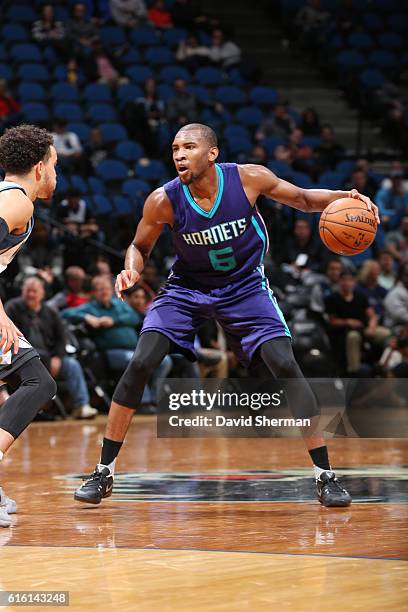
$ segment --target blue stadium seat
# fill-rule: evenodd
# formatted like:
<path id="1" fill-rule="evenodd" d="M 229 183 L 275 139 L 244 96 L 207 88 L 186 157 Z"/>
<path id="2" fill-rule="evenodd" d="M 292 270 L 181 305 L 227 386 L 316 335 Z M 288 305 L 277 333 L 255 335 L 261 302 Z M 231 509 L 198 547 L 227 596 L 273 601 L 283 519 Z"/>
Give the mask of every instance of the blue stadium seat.
<path id="1" fill-rule="evenodd" d="M 156 66 L 161 66 L 173 63 L 175 58 L 171 50 L 167 47 L 161 46 L 156 47 L 151 47 L 146 49 L 144 56 L 146 61 L 150 64 Z"/>
<path id="2" fill-rule="evenodd" d="M 3 64 L 0 64 L 0 79 L 4 79 L 8 81 L 12 79 L 13 77 L 13 73 L 10 67 L 6 64 L 1 63 Z"/>
<path id="3" fill-rule="evenodd" d="M 348 50 L 343 50 L 336 54 L 336 62 L 339 67 L 352 68 L 361 67 L 366 64 L 366 60 L 363 54 L 358 51 L 352 49 Z"/>
<path id="4" fill-rule="evenodd" d="M 383 21 L 377 13 L 367 13 L 362 15 L 362 22 L 366 29 L 375 32 L 382 30 L 384 26 Z"/>
<path id="5" fill-rule="evenodd" d="M 144 47 L 158 45 L 161 43 L 159 33 L 154 27 L 148 26 L 140 26 L 133 29 L 130 35 L 130 40 L 134 45 Z"/>
<path id="6" fill-rule="evenodd" d="M 368 59 L 368 64 L 375 67 L 382 68 L 391 68 L 395 67 L 398 63 L 398 59 L 396 55 L 390 51 L 382 50 L 375 50 L 369 54 Z"/>
<path id="7" fill-rule="evenodd" d="M 163 162 L 159 160 L 149 160 L 145 163 L 138 162 L 135 166 L 135 173 L 137 177 L 147 181 L 157 181 L 163 178 L 166 174 L 166 168 Z"/>
<path id="8" fill-rule="evenodd" d="M 113 199 L 114 213 L 115 216 L 126 215 L 130 215 L 134 213 L 131 203 L 128 198 L 122 195 L 115 195 Z"/>
<path id="9" fill-rule="evenodd" d="M 88 179 L 89 189 L 90 193 L 102 195 L 106 194 L 106 188 L 103 182 L 97 177 L 90 176 Z"/>
<path id="10" fill-rule="evenodd" d="M 136 65 L 141 63 L 142 61 L 141 55 L 139 51 L 135 48 L 131 48 L 120 58 L 121 64 L 125 66 Z"/>
<path id="11" fill-rule="evenodd" d="M 115 109 L 112 105 L 108 104 L 92 104 L 87 108 L 87 112 L 93 124 L 105 123 L 118 121 L 118 117 Z"/>
<path id="12" fill-rule="evenodd" d="M 63 64 L 55 65 L 53 76 L 54 81 L 62 82 L 66 83 L 67 79 L 67 72 L 66 68 Z M 77 81 L 80 86 L 86 81 L 85 76 L 79 67 L 77 74 Z"/>
<path id="13" fill-rule="evenodd" d="M 392 50 L 396 50 L 400 49 L 403 45 L 403 40 L 400 34 L 395 32 L 389 31 L 387 32 L 383 32 L 379 37 L 379 41 L 381 46 L 385 49 Z"/>
<path id="14" fill-rule="evenodd" d="M 151 190 L 151 187 L 148 182 L 140 179 L 127 179 L 122 185 L 122 192 L 130 197 L 130 198 L 135 199 L 146 196 Z"/>
<path id="15" fill-rule="evenodd" d="M 318 184 L 323 188 L 334 190 L 342 189 L 344 187 L 345 177 L 343 173 L 329 171 L 320 175 Z"/>
<path id="16" fill-rule="evenodd" d="M 161 69 L 159 73 L 159 80 L 169 84 L 173 84 L 175 80 L 179 78 L 183 79 L 188 82 L 191 78 L 189 72 L 185 67 L 176 65 L 169 65 Z"/>
<path id="17" fill-rule="evenodd" d="M 78 104 L 72 103 L 58 103 L 54 105 L 53 113 L 55 117 L 61 118 L 67 121 L 76 122 L 83 122 L 83 112 L 81 108 Z"/>
<path id="18" fill-rule="evenodd" d="M 18 97 L 21 102 L 36 101 L 44 101 L 46 98 L 45 89 L 41 84 L 37 83 L 21 83 L 18 87 Z"/>
<path id="19" fill-rule="evenodd" d="M 57 179 L 56 192 L 55 190 L 56 195 L 60 196 L 66 193 L 70 187 L 70 183 L 64 175 L 59 171 L 57 173 Z"/>
<path id="20" fill-rule="evenodd" d="M 24 42 L 29 40 L 29 35 L 26 29 L 21 25 L 14 23 L 9 23 L 4 25 L 2 29 L 2 41 L 7 43 L 11 43 Z"/>
<path id="21" fill-rule="evenodd" d="M 64 22 L 68 21 L 70 17 L 70 12 L 68 8 L 68 7 L 63 6 L 59 5 L 55 5 L 54 8 L 55 19 Z"/>
<path id="22" fill-rule="evenodd" d="M 408 15 L 405 13 L 394 13 L 388 17 L 387 23 L 391 30 L 399 32 L 403 32 L 408 30 Z"/>
<path id="23" fill-rule="evenodd" d="M 361 265 L 364 261 L 374 259 L 374 253 L 372 247 L 370 247 L 361 253 L 347 257 L 347 262 L 351 261 L 356 267 L 360 267 Z"/>
<path id="24" fill-rule="evenodd" d="M 18 71 L 18 76 L 22 81 L 29 82 L 33 81 L 38 82 L 49 82 L 50 78 L 49 72 L 45 66 L 41 64 L 31 63 L 24 63 L 19 66 Z"/>
<path id="25" fill-rule="evenodd" d="M 138 143 L 134 141 L 127 140 L 121 142 L 116 145 L 115 150 L 115 155 L 120 159 L 127 162 L 135 162 L 144 156 L 144 151 L 142 146 Z"/>
<path id="26" fill-rule="evenodd" d="M 166 84 L 159 84 L 157 88 L 158 97 L 165 102 L 166 102 L 173 97 L 174 97 L 174 90 L 170 85 Z"/>
<path id="27" fill-rule="evenodd" d="M 66 125 L 66 130 L 75 132 L 83 143 L 88 141 L 90 137 L 91 128 L 86 123 L 78 122 L 71 122 Z"/>
<path id="28" fill-rule="evenodd" d="M 291 175 L 290 179 L 294 184 L 303 189 L 308 189 L 312 187 L 313 185 L 312 181 L 309 175 L 305 173 L 301 172 L 293 172 Z"/>
<path id="29" fill-rule="evenodd" d="M 75 102 L 79 100 L 78 90 L 73 86 L 67 83 L 56 82 L 51 88 L 51 96 L 55 102 Z"/>
<path id="30" fill-rule="evenodd" d="M 132 81 L 136 83 L 142 84 L 148 79 L 154 76 L 153 72 L 151 68 L 146 66 L 141 65 L 139 66 L 132 66 L 128 67 L 125 71 L 126 76 Z"/>
<path id="31" fill-rule="evenodd" d="M 377 89 L 381 88 L 385 81 L 384 75 L 379 71 L 375 69 L 367 69 L 360 73 L 360 81 L 366 88 L 371 89 Z"/>
<path id="32" fill-rule="evenodd" d="M 264 119 L 264 114 L 258 107 L 254 106 L 247 106 L 239 109 L 236 114 L 236 119 L 243 124 L 249 127 L 257 127 L 261 124 Z"/>
<path id="33" fill-rule="evenodd" d="M 288 178 L 292 176 L 294 172 L 292 168 L 285 162 L 278 160 L 272 160 L 267 163 L 267 166 L 269 169 L 280 177 Z"/>
<path id="34" fill-rule="evenodd" d="M 348 42 L 349 46 L 355 49 L 359 49 L 364 50 L 372 48 L 374 45 L 373 39 L 372 39 L 371 35 L 366 32 L 352 32 L 348 37 Z"/>
<path id="35" fill-rule="evenodd" d="M 100 162 L 99 163 L 96 168 L 96 173 L 98 177 L 102 180 L 106 182 L 111 181 L 124 180 L 128 178 L 128 169 L 126 165 L 122 161 L 110 159 L 107 159 Z"/>
<path id="36" fill-rule="evenodd" d="M 173 27 L 168 29 L 164 31 L 162 35 L 162 39 L 163 43 L 172 48 L 177 47 L 179 43 L 187 38 L 188 34 L 186 30 L 182 28 Z"/>
<path id="37" fill-rule="evenodd" d="M 220 69 L 213 67 L 201 67 L 196 71 L 195 76 L 196 82 L 201 85 L 210 86 L 217 86 L 222 85 L 225 79 L 224 74 Z"/>
<path id="38" fill-rule="evenodd" d="M 99 29 L 99 35 L 103 43 L 107 48 L 113 46 L 117 46 L 126 45 L 127 41 L 123 28 L 116 26 L 105 26 Z"/>
<path id="39" fill-rule="evenodd" d="M 7 61 L 8 57 L 7 51 L 6 50 L 4 46 L 5 45 L 0 44 L 0 62 L 2 62 Z"/>
<path id="40" fill-rule="evenodd" d="M 113 213 L 113 207 L 111 201 L 104 195 L 97 194 L 92 197 L 90 202 L 90 206 L 92 214 L 99 216 L 109 215 Z"/>
<path id="41" fill-rule="evenodd" d="M 14 22 L 19 22 L 26 23 L 30 25 L 38 19 L 38 15 L 34 9 L 30 4 L 24 4 L 24 5 L 16 3 L 16 4 L 9 7 L 6 13 L 6 17 L 7 21 Z"/>
<path id="42" fill-rule="evenodd" d="M 84 178 L 78 175 L 72 175 L 70 178 L 72 187 L 79 190 L 82 195 L 84 195 L 88 193 L 89 192 L 89 188 L 87 183 Z"/>
<path id="43" fill-rule="evenodd" d="M 122 125 L 118 123 L 105 123 L 98 126 L 101 132 L 103 141 L 106 144 L 119 142 L 123 140 L 128 140 L 128 135 L 126 129 Z"/>
<path id="44" fill-rule="evenodd" d="M 215 91 L 215 96 L 216 100 L 223 104 L 227 106 L 239 106 L 244 105 L 247 101 L 247 96 L 245 92 L 241 89 L 235 86 L 227 86 L 218 87 Z"/>
<path id="45" fill-rule="evenodd" d="M 123 84 L 119 86 L 116 92 L 116 96 L 119 103 L 119 105 L 123 105 L 127 102 L 131 102 L 136 100 L 144 95 L 142 88 L 133 84 L 129 83 L 127 84 Z"/>
<path id="46" fill-rule="evenodd" d="M 42 56 L 37 46 L 32 44 L 26 43 L 20 43 L 12 46 L 10 50 L 10 56 L 15 63 L 34 62 L 42 62 Z"/>
<path id="47" fill-rule="evenodd" d="M 302 144 L 309 147 L 313 149 L 315 149 L 320 146 L 321 142 L 321 141 L 320 137 L 316 136 L 305 136 L 302 141 Z"/>
<path id="48" fill-rule="evenodd" d="M 26 120 L 29 122 L 43 122 L 48 121 L 50 117 L 48 109 L 46 105 L 41 103 L 24 103 L 22 106 L 22 111 Z"/>
<path id="49" fill-rule="evenodd" d="M 190 84 L 188 85 L 187 86 L 187 91 L 197 97 L 198 101 L 202 103 L 206 103 L 210 102 L 210 95 L 208 89 L 202 85 Z"/>
<path id="50" fill-rule="evenodd" d="M 228 139 L 233 138 L 243 138 L 250 139 L 250 134 L 247 127 L 237 124 L 232 124 L 227 126 L 226 126 L 223 132 L 223 137 Z"/>
<path id="51" fill-rule="evenodd" d="M 84 89 L 83 93 L 83 97 L 90 103 L 95 103 L 112 102 L 112 96 L 110 88 L 107 85 L 95 83 L 89 83 Z"/>
<path id="52" fill-rule="evenodd" d="M 248 138 L 235 137 L 227 138 L 227 147 L 229 154 L 234 156 L 240 154 L 245 154 L 245 155 L 249 154 L 253 146 L 251 140 Z"/>
<path id="53" fill-rule="evenodd" d="M 345 176 L 349 176 L 353 172 L 355 165 L 355 161 L 353 160 L 347 160 L 347 159 L 341 161 L 337 163 L 336 168 L 336 172 L 344 174 Z"/>
<path id="54" fill-rule="evenodd" d="M 272 137 L 268 137 L 261 141 L 262 146 L 267 150 L 269 157 L 273 157 L 276 147 L 287 143 L 287 139 L 283 137 L 275 136 L 270 136 Z"/>
<path id="55" fill-rule="evenodd" d="M 278 101 L 278 94 L 273 88 L 265 86 L 257 86 L 252 89 L 250 93 L 250 97 L 253 104 L 263 107 L 264 106 L 271 106 L 275 105 Z"/>

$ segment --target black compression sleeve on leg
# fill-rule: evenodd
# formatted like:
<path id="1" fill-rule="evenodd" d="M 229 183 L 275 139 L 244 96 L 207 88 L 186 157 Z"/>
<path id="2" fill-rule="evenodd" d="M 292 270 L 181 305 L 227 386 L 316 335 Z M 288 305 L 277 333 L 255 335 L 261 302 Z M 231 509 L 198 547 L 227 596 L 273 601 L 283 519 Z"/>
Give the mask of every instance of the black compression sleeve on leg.
<path id="1" fill-rule="evenodd" d="M 279 337 L 265 342 L 261 347 L 260 354 L 267 367 L 277 379 L 282 379 L 288 382 L 284 385 L 285 391 L 290 409 L 295 418 L 310 418 L 320 414 L 320 410 L 313 392 L 305 378 L 295 358 L 290 340 L 286 337 Z"/>
<path id="2" fill-rule="evenodd" d="M 141 335 L 134 354 L 118 384 L 113 395 L 113 401 L 123 406 L 134 409 L 139 407 L 145 386 L 154 370 L 161 362 L 165 355 L 169 352 L 171 343 L 169 339 L 164 335 L 158 332 L 146 332 Z"/>
<path id="3" fill-rule="evenodd" d="M 3 405 L 0 411 L 0 428 L 8 432 L 16 439 L 32 421 L 43 406 L 55 396 L 57 389 L 55 382 L 37 356 L 30 360 L 26 362 L 10 376 L 6 376 L 2 375 L 2 378 L 15 390 Z"/>

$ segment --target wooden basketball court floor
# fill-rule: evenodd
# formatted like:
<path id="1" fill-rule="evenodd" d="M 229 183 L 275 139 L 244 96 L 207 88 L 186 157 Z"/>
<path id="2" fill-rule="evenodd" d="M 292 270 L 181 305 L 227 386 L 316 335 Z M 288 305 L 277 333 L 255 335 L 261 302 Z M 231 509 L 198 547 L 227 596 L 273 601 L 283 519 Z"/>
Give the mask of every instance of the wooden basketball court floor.
<path id="1" fill-rule="evenodd" d="M 135 417 L 118 462 L 114 496 L 95 507 L 74 502 L 72 494 L 84 474 L 90 473 L 98 459 L 106 418 L 100 417 L 94 422 L 33 423 L 1 464 L 1 482 L 9 495 L 15 497 L 20 507 L 10 529 L 0 529 L 0 590 L 69 590 L 71 610 L 209 611 L 270 610 L 276 607 L 285 610 L 402 610 L 408 607 L 408 504 L 408 443 L 401 439 L 336 439 L 329 441 L 332 460 L 356 500 L 349 509 L 325 509 L 315 500 L 308 457 L 300 439 L 156 439 L 155 417 Z"/>

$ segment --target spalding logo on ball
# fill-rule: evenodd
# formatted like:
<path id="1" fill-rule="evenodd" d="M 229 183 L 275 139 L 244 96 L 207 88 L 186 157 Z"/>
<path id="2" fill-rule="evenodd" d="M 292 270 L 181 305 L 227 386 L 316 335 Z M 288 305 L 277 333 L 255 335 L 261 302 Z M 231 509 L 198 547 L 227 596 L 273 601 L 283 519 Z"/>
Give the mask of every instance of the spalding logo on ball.
<path id="1" fill-rule="evenodd" d="M 358 254 L 366 250 L 373 242 L 376 236 L 377 228 L 374 212 L 368 209 L 362 201 L 352 198 L 341 198 L 330 204 L 321 214 L 319 225 L 319 231 L 321 239 L 328 249 L 337 254 L 350 256 Z"/>

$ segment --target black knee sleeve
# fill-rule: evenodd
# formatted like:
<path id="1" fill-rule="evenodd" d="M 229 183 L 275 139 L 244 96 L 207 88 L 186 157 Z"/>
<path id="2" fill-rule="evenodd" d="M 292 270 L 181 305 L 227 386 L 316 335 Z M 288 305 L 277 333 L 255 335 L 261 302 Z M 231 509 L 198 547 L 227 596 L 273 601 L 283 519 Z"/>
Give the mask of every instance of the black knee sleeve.
<path id="1" fill-rule="evenodd" d="M 260 355 L 268 368 L 277 379 L 282 379 L 282 385 L 284 389 L 290 409 L 295 418 L 311 418 L 320 414 L 320 408 L 313 392 L 309 384 L 305 378 L 295 358 L 290 340 L 286 337 L 280 337 L 266 342 L 261 346 Z"/>
<path id="2" fill-rule="evenodd" d="M 140 402 L 143 395 L 144 388 L 154 370 L 161 362 L 164 357 L 170 351 L 170 340 L 164 335 L 157 332 L 147 332 L 142 334 L 138 343 L 134 354 L 119 382 L 113 395 L 113 401 L 128 408 L 136 409 L 140 406 Z"/>
<path id="3" fill-rule="evenodd" d="M 22 367 L 9 376 L 3 377 L 7 384 L 14 389 L 13 393 L 0 410 L 0 428 L 11 434 L 16 439 L 32 421 L 44 405 L 54 397 L 57 391 L 57 387 L 55 382 L 39 359 L 36 357 L 22 365 Z"/>

